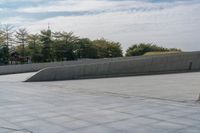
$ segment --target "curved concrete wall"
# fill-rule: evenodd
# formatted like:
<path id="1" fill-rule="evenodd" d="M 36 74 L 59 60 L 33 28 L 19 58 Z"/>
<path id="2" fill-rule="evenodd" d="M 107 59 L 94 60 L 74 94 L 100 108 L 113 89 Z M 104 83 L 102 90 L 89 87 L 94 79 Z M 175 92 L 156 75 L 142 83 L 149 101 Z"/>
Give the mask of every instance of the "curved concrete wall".
<path id="1" fill-rule="evenodd" d="M 118 58 L 101 59 L 86 59 L 75 61 L 69 61 L 59 62 L 43 63 L 26 64 L 20 65 L 12 65 L 0 66 L 0 75 L 7 74 L 21 73 L 30 72 L 35 72 L 48 67 L 53 67 L 64 66 L 73 65 L 84 64 L 95 63 L 109 61 L 117 60 L 121 60 L 124 58 L 120 57 Z M 127 58 L 131 58 L 133 57 L 129 57 Z"/>
<path id="2" fill-rule="evenodd" d="M 200 70 L 200 52 L 193 52 L 189 53 L 182 53 L 169 55 L 149 56 L 134 57 L 128 58 L 118 58 L 110 60 L 102 60 L 98 62 L 86 63 L 61 67 L 47 68 L 40 71 L 36 74 L 27 80 L 28 81 L 45 81 L 66 80 L 77 79 L 92 78 L 107 77 L 126 76 L 130 75 L 151 74 L 164 73 L 181 72 L 196 71 Z"/>

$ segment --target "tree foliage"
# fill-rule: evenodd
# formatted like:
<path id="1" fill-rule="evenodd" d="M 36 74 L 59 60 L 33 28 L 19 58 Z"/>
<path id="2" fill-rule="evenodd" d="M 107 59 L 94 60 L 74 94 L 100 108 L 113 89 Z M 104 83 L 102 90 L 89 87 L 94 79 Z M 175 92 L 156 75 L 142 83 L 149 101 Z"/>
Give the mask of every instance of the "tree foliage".
<path id="1" fill-rule="evenodd" d="M 96 46 L 92 44 L 94 43 L 93 42 L 87 38 L 82 38 L 84 39 L 79 39 L 77 43 L 76 44 L 76 48 L 75 46 L 76 52 L 75 50 L 76 56 L 76 58 L 80 59 L 85 58 L 98 58 L 98 54 L 97 53 L 98 51 Z"/>
<path id="2" fill-rule="evenodd" d="M 10 56 L 9 51 L 9 45 L 10 47 L 13 41 L 12 36 L 13 38 L 13 26 L 11 25 L 2 25 L 0 28 L 0 64 L 9 64 L 9 60 Z"/>
<path id="3" fill-rule="evenodd" d="M 162 52 L 177 51 L 181 51 L 180 49 L 172 48 L 168 48 L 170 49 L 162 47 L 161 47 L 154 44 L 148 44 L 150 43 L 144 44 L 146 43 L 140 43 L 142 44 L 137 44 L 133 45 L 127 49 L 126 54 L 126 56 L 138 56 L 143 55 L 148 52 Z"/>
<path id="4" fill-rule="evenodd" d="M 0 65 L 3 64 L 8 64 L 9 62 L 9 51 L 8 53 L 9 50 L 7 46 L 5 45 L 0 45 Z"/>
<path id="5" fill-rule="evenodd" d="M 0 29 L 0 64 L 19 63 L 28 63 L 28 61 L 33 63 L 44 62 L 60 61 L 71 60 L 76 60 L 88 58 L 94 59 L 96 58 L 100 58 L 123 57 L 123 52 L 121 46 L 119 42 L 110 41 L 103 38 L 101 39 L 91 40 L 88 38 L 81 38 L 77 36 L 72 32 L 51 32 L 50 28 L 46 30 L 42 30 L 38 33 L 34 34 L 29 34 L 26 28 L 21 28 L 17 30 L 11 25 L 3 25 Z M 169 49 L 150 44 L 137 44 L 130 47 L 127 51 L 125 56 L 131 56 L 142 55 L 147 52 L 158 51 L 179 51 L 179 49 Z"/>
<path id="6" fill-rule="evenodd" d="M 104 58 L 115 57 L 119 57 L 123 56 L 121 45 L 120 43 L 106 40 L 104 39 L 97 39 L 99 40 L 94 40 L 93 43 L 97 49 L 97 57 L 100 58 Z"/>
<path id="7" fill-rule="evenodd" d="M 26 44 L 27 46 L 27 41 L 28 33 L 26 29 L 24 28 L 19 29 L 17 32 L 16 30 L 15 37 L 15 39 L 16 37 L 15 42 L 20 45 L 16 48 L 19 48 L 17 49 L 19 54 L 21 55 L 23 59 L 22 60 L 23 64 L 25 61 L 25 53 L 26 55 L 25 51 L 26 53 L 25 48 Z"/>

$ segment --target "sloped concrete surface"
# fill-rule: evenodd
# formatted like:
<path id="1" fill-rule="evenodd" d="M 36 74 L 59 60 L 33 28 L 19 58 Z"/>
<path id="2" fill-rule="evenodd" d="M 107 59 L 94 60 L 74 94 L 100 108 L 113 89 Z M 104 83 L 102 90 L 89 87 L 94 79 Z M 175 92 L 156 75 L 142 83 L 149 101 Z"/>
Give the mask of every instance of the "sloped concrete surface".
<path id="1" fill-rule="evenodd" d="M 22 82 L 26 80 L 35 74 L 37 73 L 35 72 L 31 72 L 29 73 L 15 74 L 4 75 L 0 76 L 0 82 L 20 82 L 21 81 Z"/>
<path id="2" fill-rule="evenodd" d="M 27 74 L 0 76 L 0 133 L 199 133 L 200 129 L 200 104 L 196 102 L 197 99 L 200 92 L 200 73 L 171 74 L 167 75 L 142 76 L 136 77 L 112 78 L 101 79 L 65 81 L 30 83 L 20 82 L 34 73 L 29 73 Z"/>
<path id="3" fill-rule="evenodd" d="M 27 82 L 53 81 L 64 80 L 82 79 L 86 79 L 110 77 L 117 77 L 135 75 L 146 75 L 151 74 L 170 73 L 185 72 L 200 71 L 200 52 L 189 52 L 187 53 L 180 53 L 168 55 L 147 56 L 143 56 L 127 58 L 115 58 L 112 60 L 106 59 L 108 60 L 101 61 L 94 63 L 86 63 L 73 65 L 69 65 L 60 67 L 54 67 L 46 68 L 40 71 L 28 79 L 27 78 Z"/>

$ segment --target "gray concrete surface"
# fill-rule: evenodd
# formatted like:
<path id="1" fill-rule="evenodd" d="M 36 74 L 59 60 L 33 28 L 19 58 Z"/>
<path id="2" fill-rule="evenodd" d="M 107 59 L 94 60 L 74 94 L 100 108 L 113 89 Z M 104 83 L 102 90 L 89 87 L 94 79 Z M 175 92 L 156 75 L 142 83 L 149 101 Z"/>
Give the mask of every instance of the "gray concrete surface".
<path id="1" fill-rule="evenodd" d="M 173 73 L 182 72 L 199 71 L 200 69 L 200 52 L 191 52 L 187 53 L 181 53 L 169 55 L 148 56 L 146 57 L 143 56 L 139 57 L 123 58 L 112 60 L 102 61 L 94 63 L 87 63 L 72 65 L 58 67 L 54 67 L 46 68 L 40 71 L 27 80 L 28 82 L 41 81 L 54 81 L 61 80 L 84 79 L 91 78 L 112 77 L 116 77 L 132 75 L 156 74 L 165 73 Z"/>
<path id="2" fill-rule="evenodd" d="M 58 62 L 42 63 L 25 64 L 13 65 L 0 66 L 0 75 L 8 74 L 21 73 L 31 72 L 35 72 L 48 67 L 50 67 L 65 66 L 72 65 L 85 64 L 96 63 L 101 62 L 114 61 L 124 60 L 124 58 L 120 57 L 116 58 L 112 58 L 98 59 L 85 59 L 74 61 L 68 61 Z M 130 59 L 134 57 L 126 57 L 126 59 Z M 133 58 L 137 58 L 139 57 L 135 57 Z M 140 56 L 139 58 L 141 58 Z"/>
<path id="3" fill-rule="evenodd" d="M 0 66 L 0 75 L 9 74 L 19 73 L 34 72 L 38 71 L 45 68 L 50 67 L 63 66 L 75 64 L 82 64 L 84 62 L 90 62 L 94 60 L 81 60 L 79 61 L 70 61 L 58 62 L 44 63 L 40 63 L 26 64 L 12 65 Z"/>
<path id="4" fill-rule="evenodd" d="M 16 65 L 0 66 L 0 75 L 8 74 L 21 73 L 31 72 L 35 72 L 48 67 L 68 66 L 71 65 L 88 64 L 101 63 L 117 61 L 130 60 L 135 59 L 133 60 L 138 60 L 149 59 L 156 56 L 139 56 L 137 57 L 122 57 L 114 58 L 96 59 L 85 59 L 74 61 L 55 62 L 47 63 L 38 63 L 30 64 Z M 195 54 L 198 57 L 200 52 L 190 52 L 188 53 L 182 53 L 190 56 L 191 54 Z M 170 56 L 176 55 L 175 53 L 171 55 Z"/>
<path id="5" fill-rule="evenodd" d="M 29 73 L 27 74 L 23 74 L 0 76 L 0 133 L 199 133 L 200 129 L 200 104 L 195 102 L 197 99 L 200 92 L 200 73 L 193 73 L 175 74 L 148 76 L 113 78 L 86 80 L 79 80 L 48 82 L 26 83 L 22 81 L 34 73 Z"/>

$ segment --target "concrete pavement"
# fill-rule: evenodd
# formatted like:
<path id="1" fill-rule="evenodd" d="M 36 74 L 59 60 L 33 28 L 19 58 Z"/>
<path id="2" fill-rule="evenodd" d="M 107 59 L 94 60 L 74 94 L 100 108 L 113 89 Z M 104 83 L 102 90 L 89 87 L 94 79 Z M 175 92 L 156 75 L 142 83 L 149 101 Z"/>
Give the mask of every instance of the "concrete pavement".
<path id="1" fill-rule="evenodd" d="M 0 133 L 95 133 L 177 133 L 199 133 L 200 129 L 200 104 L 195 102 L 197 99 L 200 92 L 200 73 L 171 74 L 167 75 L 142 76 L 136 77 L 111 78 L 86 80 L 64 81 L 33 83 L 20 82 L 34 73 L 27 73 L 29 74 L 8 75 L 0 76 Z"/>

